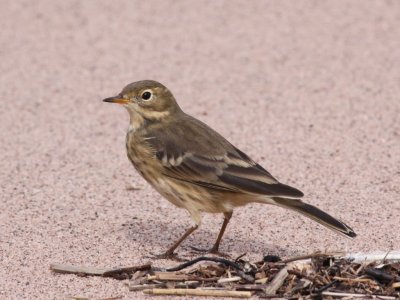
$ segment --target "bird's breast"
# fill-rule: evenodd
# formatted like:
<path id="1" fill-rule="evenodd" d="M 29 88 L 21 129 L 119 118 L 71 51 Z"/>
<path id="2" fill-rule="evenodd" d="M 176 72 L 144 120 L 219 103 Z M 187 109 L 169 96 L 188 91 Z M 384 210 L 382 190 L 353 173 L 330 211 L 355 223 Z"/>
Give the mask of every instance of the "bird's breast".
<path id="1" fill-rule="evenodd" d="M 132 131 L 128 131 L 126 138 L 126 143 L 127 155 L 129 159 L 135 168 L 148 182 L 152 184 L 160 175 L 160 167 L 158 162 L 152 149 L 147 142 L 145 138 L 136 132 Z"/>

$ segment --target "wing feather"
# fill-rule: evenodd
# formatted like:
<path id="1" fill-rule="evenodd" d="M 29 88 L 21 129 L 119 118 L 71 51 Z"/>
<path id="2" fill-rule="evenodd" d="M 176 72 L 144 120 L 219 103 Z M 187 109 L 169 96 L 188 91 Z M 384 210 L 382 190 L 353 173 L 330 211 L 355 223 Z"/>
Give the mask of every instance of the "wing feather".
<path id="1" fill-rule="evenodd" d="M 299 198 L 303 196 L 302 192 L 287 185 L 279 183 L 271 174 L 241 151 L 233 146 L 225 139 L 206 125 L 195 119 L 188 116 L 182 120 L 180 126 L 185 126 L 185 130 L 177 130 L 173 131 L 166 128 L 155 130 L 149 130 L 146 140 L 154 150 L 155 156 L 162 164 L 164 175 L 181 181 L 189 182 L 193 184 L 219 190 L 241 193 L 260 194 L 264 195 Z"/>

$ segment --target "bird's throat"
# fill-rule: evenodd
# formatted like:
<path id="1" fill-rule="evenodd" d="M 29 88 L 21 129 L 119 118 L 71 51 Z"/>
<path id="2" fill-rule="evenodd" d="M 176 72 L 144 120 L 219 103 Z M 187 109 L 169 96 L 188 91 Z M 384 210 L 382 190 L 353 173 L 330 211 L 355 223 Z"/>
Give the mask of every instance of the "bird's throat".
<path id="1" fill-rule="evenodd" d="M 141 115 L 137 112 L 134 110 L 128 109 L 128 110 L 130 117 L 129 131 L 135 131 L 141 128 L 145 124 L 145 120 L 142 115 Z"/>

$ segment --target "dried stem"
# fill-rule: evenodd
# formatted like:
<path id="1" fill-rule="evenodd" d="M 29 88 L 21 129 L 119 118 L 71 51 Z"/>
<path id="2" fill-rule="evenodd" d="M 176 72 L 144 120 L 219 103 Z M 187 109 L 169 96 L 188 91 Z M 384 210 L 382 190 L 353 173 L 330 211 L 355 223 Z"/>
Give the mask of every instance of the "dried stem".
<path id="1" fill-rule="evenodd" d="M 219 297 L 223 297 L 244 298 L 250 298 L 252 295 L 252 293 L 248 291 L 238 291 L 222 290 L 200 289 L 150 289 L 142 291 L 146 294 L 159 295 L 169 295 L 192 296 L 200 296 Z"/>

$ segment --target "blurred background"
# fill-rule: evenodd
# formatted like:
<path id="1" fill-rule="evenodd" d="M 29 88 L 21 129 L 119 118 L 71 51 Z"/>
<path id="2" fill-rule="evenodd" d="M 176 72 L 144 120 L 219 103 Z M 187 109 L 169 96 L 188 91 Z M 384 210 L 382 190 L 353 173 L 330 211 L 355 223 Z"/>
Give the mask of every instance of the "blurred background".
<path id="1" fill-rule="evenodd" d="M 0 141 L 0 295 L 28 298 L 45 293 L 52 299 L 68 295 L 105 296 L 127 293 L 123 284 L 100 279 L 53 276 L 47 266 L 53 262 L 106 266 L 133 264 L 143 261 L 150 252 L 161 252 L 191 224 L 187 213 L 174 207 L 152 190 L 136 173 L 126 157 L 124 142 L 129 117 L 122 108 L 102 103 L 100 99 L 117 94 L 129 82 L 146 79 L 157 80 L 169 87 L 184 110 L 210 125 L 266 168 L 281 181 L 299 188 L 306 194 L 305 200 L 344 220 L 360 235 L 353 241 L 349 241 L 296 214 L 268 206 L 252 205 L 236 210 L 221 249 L 233 256 L 247 252 L 250 257 L 258 258 L 265 253 L 287 256 L 321 250 L 366 251 L 400 249 L 400 237 L 395 229 L 400 220 L 399 188 L 400 184 L 400 1 L 39 1 L 15 1 L 1 0 L 0 5 Z M 189 245 L 204 247 L 212 245 L 223 217 L 205 215 L 201 229 L 188 240 L 178 252 L 190 257 Z"/>

